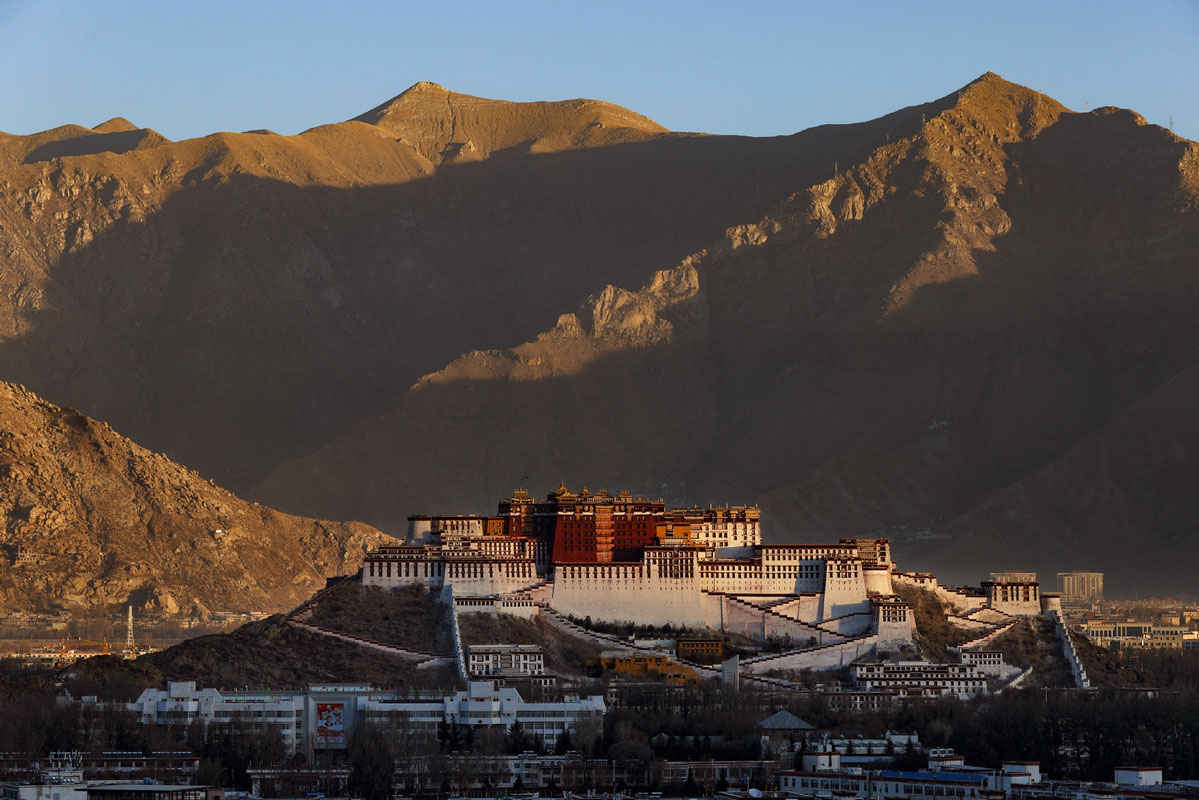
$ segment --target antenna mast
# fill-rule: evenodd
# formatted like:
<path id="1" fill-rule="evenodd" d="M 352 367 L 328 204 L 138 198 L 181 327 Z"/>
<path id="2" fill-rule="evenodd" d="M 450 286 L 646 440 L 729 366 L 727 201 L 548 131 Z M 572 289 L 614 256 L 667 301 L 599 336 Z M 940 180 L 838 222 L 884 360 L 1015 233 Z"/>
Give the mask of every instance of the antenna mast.
<path id="1" fill-rule="evenodd" d="M 126 645 L 128 652 L 128 658 L 132 660 L 136 658 L 135 645 L 133 627 L 133 610 L 131 604 L 127 608 L 127 628 Z"/>

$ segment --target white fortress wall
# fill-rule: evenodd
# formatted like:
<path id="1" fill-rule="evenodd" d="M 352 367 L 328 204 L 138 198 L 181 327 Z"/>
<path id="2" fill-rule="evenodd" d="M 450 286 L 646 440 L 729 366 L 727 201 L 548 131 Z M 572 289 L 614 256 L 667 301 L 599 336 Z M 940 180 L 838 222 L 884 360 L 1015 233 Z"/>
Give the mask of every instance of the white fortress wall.
<path id="1" fill-rule="evenodd" d="M 531 619 L 540 613 L 540 607 L 537 602 L 524 595 L 500 597 L 454 597 L 455 608 L 458 614 L 481 614 L 496 615 L 503 614 Z"/>
<path id="2" fill-rule="evenodd" d="M 891 578 L 892 571 L 890 566 L 864 564 L 863 569 L 867 593 L 878 595 L 890 595 L 894 594 Z"/>
<path id="3" fill-rule="evenodd" d="M 952 625 L 970 630 L 988 630 L 995 627 L 995 623 L 989 622 L 971 617 L 966 617 L 955 614 L 947 614 L 946 618 Z"/>
<path id="4" fill-rule="evenodd" d="M 873 605 L 873 632 L 877 635 L 880 642 L 912 641 L 916 630 L 914 614 L 911 608 L 905 602 L 888 600 L 881 600 Z"/>
<path id="5" fill-rule="evenodd" d="M 433 533 L 432 520 L 427 517 L 413 517 L 408 519 L 408 530 L 405 543 L 413 545 L 427 544 L 431 544 L 435 542 L 435 537 Z"/>
<path id="6" fill-rule="evenodd" d="M 829 620 L 852 614 L 869 613 L 872 607 L 867 596 L 862 561 L 855 557 L 830 557 L 824 563 L 824 583 L 820 615 L 820 620 Z"/>
<path id="7" fill-rule="evenodd" d="M 609 564 L 568 564 L 554 566 L 553 590 L 549 600 L 550 606 L 559 613 L 611 622 L 632 621 L 653 625 L 685 625 L 691 627 L 706 626 L 699 583 L 695 576 L 661 577 L 650 574 L 653 568 L 643 563 L 613 563 Z"/>
<path id="8" fill-rule="evenodd" d="M 873 615 L 869 612 L 855 612 L 817 623 L 818 627 L 828 632 L 846 636 L 852 636 L 871 631 L 874 623 Z"/>
<path id="9" fill-rule="evenodd" d="M 816 623 L 819 619 L 821 597 L 819 592 L 804 592 L 788 600 L 771 606 L 771 610 L 783 616 L 809 623 Z"/>
<path id="10" fill-rule="evenodd" d="M 444 561 L 428 559 L 419 553 L 398 552 L 398 547 L 388 551 L 369 554 L 363 565 L 362 584 L 394 588 L 418 585 L 422 585 L 432 589 L 440 589 L 444 584 Z"/>
<path id="11" fill-rule="evenodd" d="M 777 637 L 788 638 L 798 646 L 808 645 L 815 646 L 837 641 L 844 637 L 802 622 L 781 617 L 766 612 L 763 616 L 765 637 Z"/>
<path id="12" fill-rule="evenodd" d="M 535 584 L 538 580 L 533 559 L 507 560 L 470 559 L 458 561 L 453 560 L 445 562 L 444 582 L 454 587 L 455 595 L 459 597 L 484 597 L 511 593 Z"/>
<path id="13" fill-rule="evenodd" d="M 877 635 L 870 635 L 838 643 L 830 644 L 816 649 L 801 651 L 770 657 L 741 661 L 741 670 L 750 673 L 763 673 L 772 670 L 833 669 L 850 664 L 855 659 L 874 652 L 876 644 L 881 640 Z"/>
<path id="14" fill-rule="evenodd" d="M 1031 580 L 1009 581 L 1002 580 L 984 582 L 983 587 L 988 592 L 987 607 L 1014 616 L 1035 616 L 1041 614 L 1042 606 L 1038 582 Z"/>
<path id="15" fill-rule="evenodd" d="M 801 619 L 800 612 L 800 607 L 803 596 L 794 596 L 782 602 L 774 603 L 770 605 L 770 609 L 777 614 L 793 619 Z"/>
<path id="16" fill-rule="evenodd" d="M 373 554 L 365 560 L 362 578 L 362 584 L 393 588 L 420 585 L 432 589 L 439 589 L 452 584 L 458 597 L 476 597 L 511 593 L 538 583 L 533 559 L 516 559 L 496 560 L 477 558 L 448 560 L 430 559 L 419 553 L 398 552 L 394 553 Z"/>
<path id="17" fill-rule="evenodd" d="M 939 584 L 938 580 L 932 575 L 908 572 L 895 572 L 892 576 L 892 584 L 900 586 L 905 586 L 927 590 L 933 593 L 937 598 L 957 612 L 968 611 L 986 605 L 986 596 L 972 595 L 959 590 L 949 589 Z"/>

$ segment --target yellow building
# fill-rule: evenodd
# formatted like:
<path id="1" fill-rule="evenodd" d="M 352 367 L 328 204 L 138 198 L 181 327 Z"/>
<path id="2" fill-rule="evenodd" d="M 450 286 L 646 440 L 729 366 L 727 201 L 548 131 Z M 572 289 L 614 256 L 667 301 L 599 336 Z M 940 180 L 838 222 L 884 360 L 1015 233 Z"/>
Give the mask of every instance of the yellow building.
<path id="1" fill-rule="evenodd" d="M 641 677 L 654 676 L 661 677 L 670 683 L 681 684 L 698 682 L 699 678 L 692 668 L 674 663 L 665 655 L 630 653 L 619 651 L 606 651 L 600 654 L 599 662 L 601 667 L 626 675 Z"/>
<path id="2" fill-rule="evenodd" d="M 723 642 L 718 639 L 690 639 L 677 641 L 676 652 L 678 658 L 694 661 L 705 662 L 719 661 L 723 659 Z"/>

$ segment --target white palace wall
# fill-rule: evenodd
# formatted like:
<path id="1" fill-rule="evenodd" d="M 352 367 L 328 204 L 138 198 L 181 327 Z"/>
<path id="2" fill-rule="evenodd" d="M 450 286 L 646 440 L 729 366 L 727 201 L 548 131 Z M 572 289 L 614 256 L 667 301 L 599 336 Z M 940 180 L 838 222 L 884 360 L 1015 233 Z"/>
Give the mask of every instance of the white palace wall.
<path id="1" fill-rule="evenodd" d="M 875 634 L 825 645 L 816 649 L 796 651 L 780 655 L 755 658 L 740 661 L 740 669 L 748 673 L 760 673 L 776 670 L 831 669 L 847 665 L 864 655 L 872 654 L 881 638 Z"/>
<path id="2" fill-rule="evenodd" d="M 836 557 L 824 562 L 824 584 L 821 599 L 820 620 L 828 620 L 853 614 L 869 614 L 871 607 L 867 594 L 861 559 Z"/>
<path id="3" fill-rule="evenodd" d="M 985 595 L 977 595 L 969 594 L 960 590 L 949 589 L 939 584 L 936 577 L 928 574 L 908 572 L 897 572 L 892 575 L 892 582 L 899 585 L 922 589 L 932 592 L 939 600 L 948 605 L 956 612 L 961 612 L 976 609 L 985 605 L 987 599 Z"/>
<path id="4" fill-rule="evenodd" d="M 890 565 L 878 565 L 864 564 L 863 569 L 866 591 L 871 594 L 890 596 L 894 594 L 891 578 L 892 570 Z"/>
<path id="5" fill-rule="evenodd" d="M 548 603 L 558 613 L 611 622 L 632 621 L 652 625 L 685 625 L 691 627 L 707 627 L 703 598 L 697 575 L 664 576 L 651 575 L 652 568 L 643 563 L 614 564 L 557 565 L 554 569 L 553 590 Z"/>
<path id="6" fill-rule="evenodd" d="M 421 585 L 431 590 L 437 590 L 452 584 L 458 597 L 482 597 L 500 594 L 510 594 L 539 582 L 533 559 L 490 560 L 481 558 L 454 560 L 433 560 L 414 554 L 403 553 L 393 558 L 368 558 L 363 567 L 362 584 L 392 588 Z"/>
<path id="7" fill-rule="evenodd" d="M 460 543 L 457 531 L 437 545 L 388 546 L 366 556 L 361 582 L 384 587 L 423 586 L 431 590 L 452 591 L 461 613 L 505 613 L 503 606 L 509 602 L 517 613 L 532 613 L 540 602 L 562 614 L 602 621 L 713 628 L 741 632 L 756 639 L 784 635 L 797 642 L 825 644 L 869 632 L 875 620 L 871 598 L 890 596 L 890 564 L 880 564 L 875 554 L 864 564 L 852 539 L 837 545 L 763 545 L 752 550 L 749 557 L 729 558 L 735 551 L 726 548 L 717 558 L 708 548 L 696 546 L 658 546 L 645 548 L 641 562 L 556 564 L 548 581 L 538 577 L 535 561 L 523 550 L 488 546 L 492 539 L 469 529 Z M 415 523 L 416 533 L 425 537 L 423 518 Z M 474 525 L 474 519 L 462 519 L 461 526 Z"/>
<path id="8" fill-rule="evenodd" d="M 800 621 L 811 623 L 819 621 L 821 599 L 819 592 L 804 592 L 798 596 L 770 606 L 771 610 L 779 615 Z"/>
<path id="9" fill-rule="evenodd" d="M 773 633 L 803 640 L 837 634 L 858 634 L 869 629 L 873 619 L 860 559 L 840 557 L 825 561 L 808 558 L 796 548 L 775 548 L 748 562 L 704 561 L 693 550 L 650 550 L 643 563 L 565 564 L 555 566 L 550 606 L 560 613 L 612 622 L 633 621 L 656 625 L 672 624 L 738 631 L 759 639 Z M 816 630 L 813 623 L 840 617 L 829 630 Z M 764 610 L 759 604 L 793 595 L 799 596 Z M 752 601 L 741 600 L 734 595 L 754 596 Z"/>

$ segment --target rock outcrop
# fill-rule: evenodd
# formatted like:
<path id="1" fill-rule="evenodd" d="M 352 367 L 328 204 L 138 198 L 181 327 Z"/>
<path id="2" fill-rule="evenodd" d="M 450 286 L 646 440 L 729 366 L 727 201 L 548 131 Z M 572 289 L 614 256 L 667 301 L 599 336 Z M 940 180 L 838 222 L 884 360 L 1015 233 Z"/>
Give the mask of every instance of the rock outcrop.
<path id="1" fill-rule="evenodd" d="M 335 523 L 290 516 L 241 499 L 196 474 L 125 439 L 109 427 L 70 409 L 60 408 L 17 386 L 0 384 L 0 609 L 40 611 L 102 609 L 129 604 L 153 613 L 203 615 L 211 611 L 252 611 L 289 609 L 324 585 L 325 577 L 352 572 L 360 566 L 364 549 L 387 539 L 376 530 L 359 523 Z"/>

